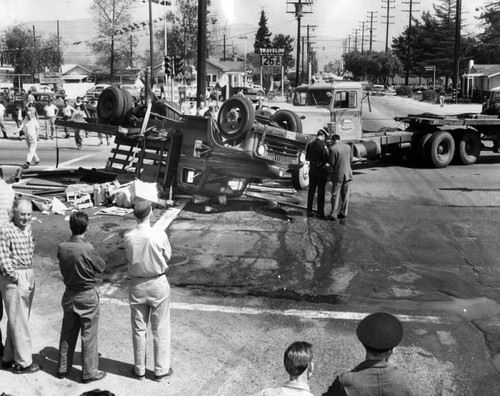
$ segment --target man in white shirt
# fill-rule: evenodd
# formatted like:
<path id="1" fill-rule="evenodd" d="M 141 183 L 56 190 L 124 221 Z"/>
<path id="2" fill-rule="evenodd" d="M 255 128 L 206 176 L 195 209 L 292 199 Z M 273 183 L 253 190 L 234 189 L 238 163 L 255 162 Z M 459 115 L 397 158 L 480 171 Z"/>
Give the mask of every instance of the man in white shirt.
<path id="1" fill-rule="evenodd" d="M 58 114 L 59 110 L 55 104 L 54 105 L 53 100 L 54 99 L 50 98 L 47 104 L 44 108 L 46 129 L 45 134 L 45 140 L 49 139 L 48 138 L 48 128 L 49 126 L 50 128 L 51 134 L 50 138 L 53 139 L 54 137 L 55 125 L 55 121 Z M 48 123 L 48 127 L 47 126 Z"/>
<path id="2" fill-rule="evenodd" d="M 68 120 L 72 117 L 76 110 L 71 106 L 69 104 L 68 100 L 64 99 L 64 106 L 62 110 L 63 117 L 62 117 L 64 121 Z M 70 138 L 70 135 L 68 130 L 67 127 L 64 127 L 65 134 L 65 138 Z"/>
<path id="3" fill-rule="evenodd" d="M 26 137 L 26 141 L 29 151 L 26 158 L 26 162 L 23 166 L 24 170 L 25 169 L 29 168 L 32 163 L 38 164 L 40 160 L 36 152 L 37 146 L 38 135 L 40 128 L 38 121 L 30 112 L 26 112 L 26 116 L 21 125 L 17 131 L 18 132 L 24 131 Z"/>
<path id="4" fill-rule="evenodd" d="M 131 278 L 129 289 L 129 296 L 134 354 L 134 366 L 133 373 L 137 379 L 144 379 L 146 370 L 146 337 L 148 322 L 151 321 L 154 350 L 154 380 L 159 382 L 173 374 L 173 370 L 170 366 L 171 361 L 170 338 L 170 287 L 166 275 L 171 254 L 171 247 L 166 233 L 150 226 L 152 211 L 151 204 L 147 201 L 139 201 L 134 204 L 134 216 L 138 226 L 124 235 L 125 250 L 128 261 L 128 273 Z"/>
<path id="5" fill-rule="evenodd" d="M 0 103 L 0 128 L 3 134 L 3 136 L 6 140 L 8 138 L 5 126 L 3 125 L 5 110 L 6 110 L 5 107 L 1 101 Z"/>

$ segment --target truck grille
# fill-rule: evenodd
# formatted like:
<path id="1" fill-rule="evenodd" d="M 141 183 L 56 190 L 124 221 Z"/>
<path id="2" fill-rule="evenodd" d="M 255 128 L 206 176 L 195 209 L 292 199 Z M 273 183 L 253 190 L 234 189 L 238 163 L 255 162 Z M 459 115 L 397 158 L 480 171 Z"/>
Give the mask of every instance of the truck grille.
<path id="1" fill-rule="evenodd" d="M 280 140 L 274 139 L 270 136 L 268 136 L 265 141 L 266 151 L 266 157 L 276 162 L 283 163 L 297 163 L 298 159 L 299 150 L 297 146 L 291 143 L 287 143 Z"/>

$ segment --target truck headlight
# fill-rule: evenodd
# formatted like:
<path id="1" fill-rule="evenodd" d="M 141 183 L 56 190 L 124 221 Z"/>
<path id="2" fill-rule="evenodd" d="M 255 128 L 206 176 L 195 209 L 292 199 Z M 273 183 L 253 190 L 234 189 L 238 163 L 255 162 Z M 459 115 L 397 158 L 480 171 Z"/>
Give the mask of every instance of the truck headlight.
<path id="1" fill-rule="evenodd" d="M 304 164 L 306 160 L 306 158 L 305 153 L 301 152 L 299 155 L 299 164 Z"/>
<path id="2" fill-rule="evenodd" d="M 257 155 L 262 156 L 265 154 L 265 149 L 264 145 L 260 144 L 257 148 L 258 149 L 256 151 Z"/>

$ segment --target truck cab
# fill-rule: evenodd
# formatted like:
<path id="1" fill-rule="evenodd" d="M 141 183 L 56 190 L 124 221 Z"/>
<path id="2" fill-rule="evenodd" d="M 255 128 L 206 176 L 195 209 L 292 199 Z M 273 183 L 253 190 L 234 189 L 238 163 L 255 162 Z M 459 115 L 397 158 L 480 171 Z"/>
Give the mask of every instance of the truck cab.
<path id="1" fill-rule="evenodd" d="M 341 137 L 342 141 L 356 141 L 360 139 L 362 134 L 361 127 L 362 108 L 361 104 L 362 96 L 362 87 L 360 82 L 348 81 L 335 81 L 332 83 L 318 83 L 307 85 L 302 85 L 296 88 L 293 99 L 292 105 L 280 105 L 280 108 L 292 110 L 301 118 L 302 124 L 302 130 L 304 134 L 315 135 L 320 128 L 326 127 L 330 134 L 337 134 Z"/>

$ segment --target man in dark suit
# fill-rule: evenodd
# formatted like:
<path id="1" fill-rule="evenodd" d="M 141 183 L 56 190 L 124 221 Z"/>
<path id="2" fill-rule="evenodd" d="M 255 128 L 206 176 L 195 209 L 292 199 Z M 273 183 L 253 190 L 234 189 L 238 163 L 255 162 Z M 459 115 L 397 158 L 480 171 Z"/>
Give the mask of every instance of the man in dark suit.
<path id="1" fill-rule="evenodd" d="M 347 215 L 348 211 L 350 192 L 350 185 L 353 178 L 353 175 L 351 167 L 352 155 L 352 151 L 350 146 L 340 141 L 340 136 L 336 134 L 332 136 L 332 144 L 329 150 L 329 159 L 328 161 L 331 168 L 332 193 L 331 198 L 331 211 L 327 218 L 330 220 L 335 220 L 335 216 L 340 219 L 344 219 Z"/>
<path id="2" fill-rule="evenodd" d="M 326 166 L 328 162 L 328 149 L 325 144 L 325 140 L 327 133 L 324 129 L 320 129 L 317 133 L 316 139 L 306 147 L 306 160 L 310 162 L 308 195 L 307 208 L 307 216 L 309 217 L 313 216 L 313 211 L 312 209 L 316 190 L 318 191 L 317 204 L 317 217 L 321 219 L 325 218 L 324 210 L 325 194 L 325 190 L 328 174 Z"/>

